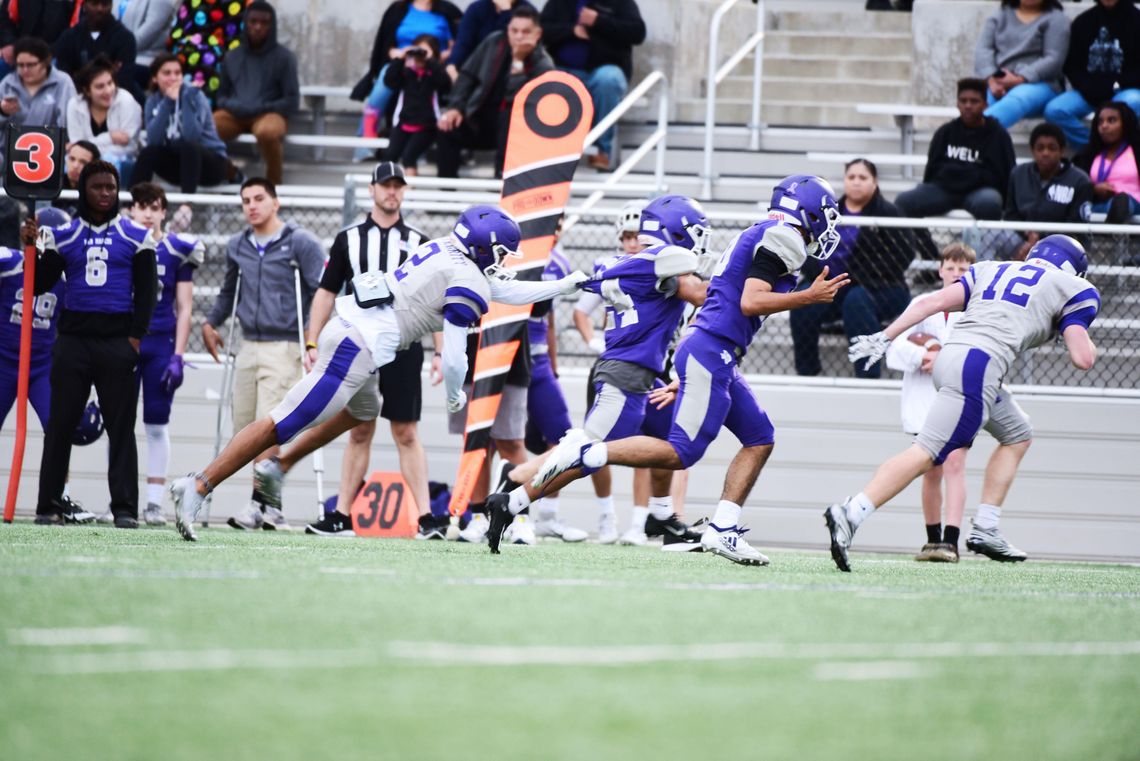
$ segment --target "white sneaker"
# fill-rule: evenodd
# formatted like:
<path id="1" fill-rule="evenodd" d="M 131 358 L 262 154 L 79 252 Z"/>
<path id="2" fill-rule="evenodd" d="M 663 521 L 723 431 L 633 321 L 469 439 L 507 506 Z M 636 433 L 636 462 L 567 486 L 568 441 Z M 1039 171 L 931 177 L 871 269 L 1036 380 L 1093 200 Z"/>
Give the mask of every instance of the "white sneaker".
<path id="1" fill-rule="evenodd" d="M 161 505 L 154 503 L 149 503 L 144 511 L 143 515 L 146 525 L 151 526 L 162 526 L 166 525 L 166 520 L 163 515 Z"/>
<path id="2" fill-rule="evenodd" d="M 540 469 L 533 478 L 531 483 L 534 488 L 541 489 L 559 475 L 571 469 L 581 466 L 582 449 L 593 442 L 583 429 L 570 429 L 563 437 L 559 444 L 549 455 Z"/>
<path id="3" fill-rule="evenodd" d="M 603 514 L 599 517 L 599 524 L 597 542 L 600 544 L 615 544 L 618 540 L 618 535 L 616 521 L 616 517 L 612 512 Z"/>
<path id="4" fill-rule="evenodd" d="M 763 566 L 769 564 L 769 559 L 749 544 L 742 536 L 748 530 L 740 527 L 733 527 L 723 531 L 711 525 L 702 535 L 700 544 L 704 551 L 721 556 L 733 562 L 745 565 L 756 565 Z"/>
<path id="5" fill-rule="evenodd" d="M 239 530 L 256 530 L 262 528 L 264 517 L 260 507 L 257 502 L 250 501 L 242 510 L 227 520 L 228 525 Z"/>
<path id="6" fill-rule="evenodd" d="M 588 538 L 588 533 L 581 529 L 564 525 L 559 519 L 555 518 L 551 520 L 537 520 L 534 525 L 534 531 L 537 537 L 554 537 L 569 543 L 581 542 Z"/>
<path id="7" fill-rule="evenodd" d="M 647 535 L 644 530 L 632 527 L 623 533 L 618 541 L 621 545 L 628 546 L 643 546 L 647 543 L 648 539 Z"/>
<path id="8" fill-rule="evenodd" d="M 488 516 L 484 513 L 475 513 L 466 527 L 459 532 L 458 541 L 469 543 L 481 543 L 485 541 L 487 532 L 489 527 L 489 521 Z"/>
<path id="9" fill-rule="evenodd" d="M 114 523 L 114 516 L 109 507 L 104 513 L 97 515 L 95 520 L 99 524 L 109 525 Z"/>
<path id="10" fill-rule="evenodd" d="M 509 543 L 514 544 L 531 546 L 535 545 L 537 541 L 533 523 L 527 515 L 517 515 L 514 520 L 505 530 L 503 536 L 503 541 Z"/>
<path id="11" fill-rule="evenodd" d="M 266 530 L 282 531 L 287 532 L 293 529 L 279 508 L 267 505 L 264 514 L 261 527 Z"/>
<path id="12" fill-rule="evenodd" d="M 182 537 L 188 541 L 196 541 L 196 535 L 193 530 L 193 525 L 207 497 L 198 494 L 196 480 L 192 475 L 175 480 L 169 488 L 175 510 L 175 521 L 177 529 Z"/>

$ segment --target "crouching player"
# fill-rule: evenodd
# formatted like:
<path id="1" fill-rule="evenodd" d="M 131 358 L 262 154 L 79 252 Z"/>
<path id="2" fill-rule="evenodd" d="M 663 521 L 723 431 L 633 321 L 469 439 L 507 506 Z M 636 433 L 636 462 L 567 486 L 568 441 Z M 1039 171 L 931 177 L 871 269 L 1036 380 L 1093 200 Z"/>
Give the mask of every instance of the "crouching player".
<path id="1" fill-rule="evenodd" d="M 934 362 L 933 377 L 938 394 L 914 445 L 882 464 L 860 493 L 824 511 L 833 559 L 841 571 L 851 571 L 848 553 L 854 534 L 863 521 L 920 475 L 943 463 L 949 453 L 970 445 L 983 427 L 999 442 L 987 465 L 979 507 L 966 548 L 999 561 L 1023 561 L 1027 555 L 1008 544 L 998 528 L 1001 507 L 1032 439 L 1031 423 L 1002 382 L 1017 356 L 1060 335 L 1076 368 L 1087 371 L 1094 365 L 1097 351 L 1087 332 L 1101 306 L 1098 290 L 1083 279 L 1088 267 L 1086 253 L 1077 241 L 1065 235 L 1050 235 L 1032 246 L 1024 262 L 983 262 L 975 265 L 959 280 L 926 299 L 914 303 L 884 331 L 854 339 L 849 354 L 852 362 L 865 358 L 870 366 L 884 355 L 891 341 L 907 328 L 938 312 L 961 311 L 965 312 Z"/>
<path id="2" fill-rule="evenodd" d="M 431 332 L 444 331 L 442 367 L 449 411 L 457 410 L 465 404 L 466 332 L 487 310 L 489 301 L 523 305 L 573 292 L 587 276 L 578 272 L 554 282 L 515 283 L 503 265 L 505 258 L 517 256 L 521 235 L 516 221 L 495 206 L 475 205 L 462 213 L 449 236 L 427 242 L 391 273 L 364 272 L 353 279 L 353 294 L 336 299 L 337 317 L 329 321 L 318 338 L 318 363 L 269 415 L 246 426 L 206 468 L 174 482 L 171 487 L 178 530 L 186 541 L 194 541 L 193 522 L 210 491 L 271 445 L 282 444 L 307 431 L 281 456 L 260 462 L 255 469 L 256 487 L 272 506 L 279 504 L 283 477 L 298 460 L 363 421 L 375 419 L 381 410 L 377 387 L 370 377 L 394 359 L 396 352 Z"/>

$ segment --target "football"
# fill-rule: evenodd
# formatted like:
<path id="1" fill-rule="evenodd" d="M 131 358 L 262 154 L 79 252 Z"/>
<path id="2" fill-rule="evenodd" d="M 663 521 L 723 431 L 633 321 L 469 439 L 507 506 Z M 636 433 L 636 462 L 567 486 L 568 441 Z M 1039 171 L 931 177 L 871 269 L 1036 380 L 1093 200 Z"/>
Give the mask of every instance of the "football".
<path id="1" fill-rule="evenodd" d="M 916 332 L 908 336 L 908 341 L 920 346 L 924 346 L 929 341 L 933 340 L 937 342 L 937 338 L 931 334 L 920 332 Z"/>

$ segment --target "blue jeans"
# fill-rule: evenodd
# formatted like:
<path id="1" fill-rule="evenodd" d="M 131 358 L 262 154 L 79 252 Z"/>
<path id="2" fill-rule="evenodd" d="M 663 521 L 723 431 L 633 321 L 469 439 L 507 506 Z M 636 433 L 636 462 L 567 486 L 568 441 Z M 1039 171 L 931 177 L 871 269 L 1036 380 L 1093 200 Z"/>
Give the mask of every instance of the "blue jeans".
<path id="1" fill-rule="evenodd" d="M 591 96 L 594 107 L 594 118 L 592 124 L 596 124 L 618 105 L 628 90 L 628 81 L 620 67 L 610 64 L 606 64 L 589 71 L 574 69 L 565 69 L 583 82 Z M 612 155 L 614 130 L 612 126 L 600 136 L 596 144 L 601 152 Z"/>
<path id="2" fill-rule="evenodd" d="M 1044 114 L 1047 121 L 1054 123 L 1061 127 L 1072 150 L 1076 151 L 1084 147 L 1090 139 L 1090 129 L 1084 122 L 1084 118 L 1093 113 L 1095 109 L 1078 90 L 1069 90 L 1053 98 L 1045 107 Z M 1140 114 L 1140 89 L 1133 88 L 1117 91 L 1111 100 L 1124 102 L 1135 112 Z"/>
<path id="3" fill-rule="evenodd" d="M 383 80 L 389 65 L 385 64 L 380 71 L 374 83 L 371 91 L 364 104 L 365 113 L 372 112 L 382 118 L 395 91 L 385 86 Z M 372 149 L 358 148 L 354 153 L 354 160 L 362 160 L 374 154 Z M 363 116 L 357 133 L 358 137 L 364 135 L 364 123 L 367 116 Z"/>
<path id="4" fill-rule="evenodd" d="M 1048 84 L 1039 81 L 1038 83 L 1024 83 L 1016 86 L 1010 90 L 999 100 L 995 100 L 992 93 L 987 92 L 987 101 L 990 105 L 984 113 L 994 118 L 1007 130 L 1022 119 L 1040 116 L 1051 99 L 1055 96 L 1057 92 Z"/>
<path id="5" fill-rule="evenodd" d="M 849 340 L 857 336 L 876 333 L 882 329 L 882 322 L 896 318 L 910 303 L 910 293 L 905 285 L 866 288 L 860 285 L 849 285 L 840 290 L 833 302 L 826 304 L 813 304 L 790 312 L 790 323 L 794 348 L 794 359 L 797 375 L 818 376 L 822 370 L 819 351 L 819 336 L 822 323 L 842 318 L 845 332 Z M 863 369 L 863 361 L 854 364 L 854 376 L 862 378 L 879 378 L 881 374 L 881 361 L 867 370 Z M 800 285 L 796 290 L 803 290 L 811 286 L 810 280 Z"/>

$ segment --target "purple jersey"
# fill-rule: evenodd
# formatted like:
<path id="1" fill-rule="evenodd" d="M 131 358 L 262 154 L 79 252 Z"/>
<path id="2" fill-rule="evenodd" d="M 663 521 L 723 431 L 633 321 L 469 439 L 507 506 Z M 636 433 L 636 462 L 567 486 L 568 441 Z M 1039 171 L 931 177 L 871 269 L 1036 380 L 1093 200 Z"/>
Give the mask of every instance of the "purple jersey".
<path id="1" fill-rule="evenodd" d="M 746 279 L 753 277 L 769 282 L 774 292 L 785 293 L 793 291 L 796 281 L 795 274 L 806 259 L 806 248 L 798 228 L 777 220 L 767 220 L 758 223 L 739 234 L 722 254 L 709 285 L 707 299 L 693 321 L 695 327 L 735 344 L 741 352 L 746 350 L 763 323 L 763 316 L 745 316 L 741 310 L 741 301 Z"/>
<path id="2" fill-rule="evenodd" d="M 67 283 L 63 306 L 70 311 L 106 313 L 130 313 L 133 309 L 133 259 L 140 251 L 155 250 L 155 242 L 148 229 L 117 215 L 108 224 L 93 226 L 81 219 L 76 219 L 66 225 L 41 232 L 45 250 L 58 252 L 64 262 L 64 273 Z"/>
<path id="3" fill-rule="evenodd" d="M 597 265 L 593 279 L 583 284 L 582 289 L 601 294 L 606 299 L 607 325 L 605 336 L 605 350 L 601 355 L 601 360 L 621 360 L 660 374 L 664 369 L 666 352 L 684 312 L 686 302 L 676 297 L 678 275 L 696 270 L 696 257 L 691 252 L 671 246 L 654 246 L 638 254 L 615 257 Z M 685 261 L 681 267 L 675 265 L 679 258 Z"/>
<path id="4" fill-rule="evenodd" d="M 168 234 L 155 247 L 158 279 L 157 302 L 148 330 L 149 334 L 173 333 L 176 325 L 175 307 L 177 286 L 178 282 L 185 282 L 193 280 L 193 272 L 204 260 L 204 247 L 201 241 L 194 236 L 174 234 Z"/>
<path id="5" fill-rule="evenodd" d="M 553 299 L 534 304 L 528 323 L 528 333 L 531 355 L 546 354 L 548 350 L 547 329 L 547 321 L 546 316 L 553 307 Z M 571 266 L 565 255 L 555 246 L 551 251 L 550 257 L 542 273 L 542 280 L 547 281 L 558 280 L 570 274 Z"/>
<path id="6" fill-rule="evenodd" d="M 6 363 L 18 359 L 21 333 L 23 301 L 23 251 L 0 247 L 0 358 Z M 32 364 L 50 357 L 56 334 L 56 322 L 58 315 L 58 304 L 63 294 L 64 286 L 61 280 L 49 291 L 36 297 L 33 305 Z"/>

